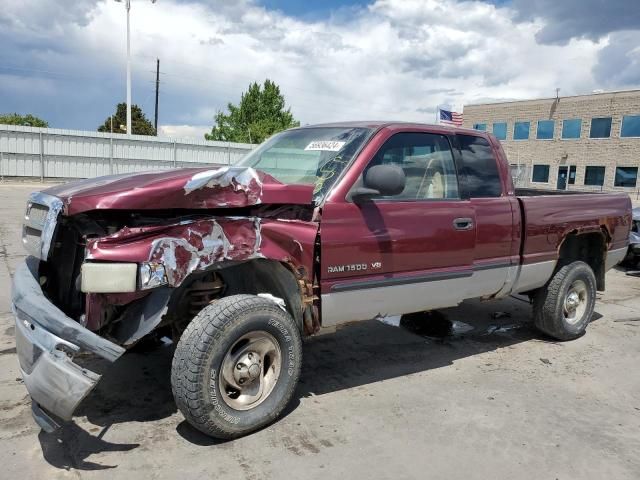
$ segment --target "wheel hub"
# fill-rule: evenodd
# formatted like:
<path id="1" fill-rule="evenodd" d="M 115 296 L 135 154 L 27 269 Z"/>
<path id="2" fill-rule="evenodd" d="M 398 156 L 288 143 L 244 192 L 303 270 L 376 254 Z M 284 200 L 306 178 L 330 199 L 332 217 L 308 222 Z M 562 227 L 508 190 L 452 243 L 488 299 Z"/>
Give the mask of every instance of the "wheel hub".
<path id="1" fill-rule="evenodd" d="M 582 319 L 587 309 L 589 299 L 589 295 L 587 287 L 583 281 L 578 279 L 571 285 L 565 297 L 563 310 L 565 320 L 570 324 L 576 324 Z"/>
<path id="2" fill-rule="evenodd" d="M 253 352 L 247 352 L 239 359 L 234 370 L 234 378 L 239 385 L 249 385 L 258 378 L 260 374 L 262 361 L 257 353 Z"/>
<path id="3" fill-rule="evenodd" d="M 575 291 L 568 294 L 566 301 L 566 305 L 568 310 L 575 310 L 580 303 L 580 298 L 578 294 Z"/>
<path id="4" fill-rule="evenodd" d="M 223 399 L 227 405 L 236 410 L 247 410 L 255 407 L 267 398 L 275 387 L 280 374 L 282 362 L 282 354 L 279 344 L 273 335 L 265 331 L 251 331 L 237 339 L 229 349 L 222 362 L 219 388 Z"/>

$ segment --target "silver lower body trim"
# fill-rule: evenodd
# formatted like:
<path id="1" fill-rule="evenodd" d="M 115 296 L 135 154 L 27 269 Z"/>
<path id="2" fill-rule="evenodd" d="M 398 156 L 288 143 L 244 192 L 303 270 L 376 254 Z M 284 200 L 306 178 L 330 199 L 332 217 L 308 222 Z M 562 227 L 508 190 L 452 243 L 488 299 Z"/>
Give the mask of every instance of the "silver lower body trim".
<path id="1" fill-rule="evenodd" d="M 605 264 L 605 270 L 607 271 L 612 268 L 623 260 L 627 254 L 628 251 L 628 247 L 608 251 L 607 254 Z"/>
<path id="2" fill-rule="evenodd" d="M 511 290 L 512 293 L 521 293 L 533 290 L 542 286 L 551 278 L 557 263 L 556 259 L 550 261 L 540 262 L 531 264 L 521 265 L 517 278 Z"/>
<path id="3" fill-rule="evenodd" d="M 355 290 L 339 291 L 321 295 L 322 303 L 322 327 L 328 327 L 349 322 L 372 319 L 377 316 L 396 315 L 456 306 L 465 299 L 474 298 L 495 294 L 504 284 L 509 266 L 478 270 L 469 275 L 459 278 L 442 279 L 372 288 L 362 288 Z"/>

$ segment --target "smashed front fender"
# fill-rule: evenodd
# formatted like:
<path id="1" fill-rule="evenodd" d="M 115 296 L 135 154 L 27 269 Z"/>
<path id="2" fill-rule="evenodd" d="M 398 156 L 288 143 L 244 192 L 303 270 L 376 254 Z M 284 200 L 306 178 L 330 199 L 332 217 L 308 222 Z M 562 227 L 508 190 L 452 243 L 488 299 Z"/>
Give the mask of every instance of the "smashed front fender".
<path id="1" fill-rule="evenodd" d="M 303 269 L 306 281 L 313 266 L 313 249 L 318 227 L 317 223 L 304 221 L 269 219 L 254 217 L 209 217 L 162 226 L 131 228 L 126 227 L 110 236 L 88 240 L 87 245 L 87 260 L 98 261 L 152 262 L 165 265 L 168 286 L 177 287 L 192 273 L 207 270 L 227 262 L 239 262 L 262 258 L 274 260 L 289 264 L 296 270 Z"/>

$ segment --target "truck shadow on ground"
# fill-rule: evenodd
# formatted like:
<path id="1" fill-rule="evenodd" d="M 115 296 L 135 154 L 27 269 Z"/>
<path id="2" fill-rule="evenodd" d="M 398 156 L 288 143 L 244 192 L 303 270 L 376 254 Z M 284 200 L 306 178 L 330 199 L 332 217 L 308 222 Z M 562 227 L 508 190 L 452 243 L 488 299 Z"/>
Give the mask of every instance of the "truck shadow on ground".
<path id="1" fill-rule="evenodd" d="M 444 310 L 424 319 L 414 318 L 400 326 L 392 326 L 376 320 L 372 320 L 342 327 L 334 333 L 311 338 L 305 342 L 302 375 L 294 399 L 285 412 L 285 417 L 299 407 L 301 398 L 354 388 L 389 379 L 449 366 L 459 359 L 533 340 L 554 341 L 537 332 L 530 323 L 530 306 L 524 302 L 511 299 L 492 303 L 468 302 L 457 308 Z M 45 459 L 54 467 L 92 470 L 115 467 L 86 461 L 90 455 L 101 452 L 134 450 L 142 442 L 149 441 L 141 426 L 139 435 L 124 444 L 109 443 L 102 438 L 109 426 L 120 423 L 161 421 L 177 412 L 170 387 L 170 372 L 173 346 L 165 346 L 146 353 L 128 353 L 106 370 L 101 381 L 76 412 L 76 417 L 86 416 L 99 434 L 95 436 L 73 423 L 66 425 L 54 434 L 41 433 L 39 437 Z M 175 431 L 186 440 L 197 445 L 212 446 L 226 442 L 207 437 L 182 420 Z M 171 428 L 168 420 L 160 428 Z M 447 329 L 451 321 L 455 327 L 452 331 Z"/>

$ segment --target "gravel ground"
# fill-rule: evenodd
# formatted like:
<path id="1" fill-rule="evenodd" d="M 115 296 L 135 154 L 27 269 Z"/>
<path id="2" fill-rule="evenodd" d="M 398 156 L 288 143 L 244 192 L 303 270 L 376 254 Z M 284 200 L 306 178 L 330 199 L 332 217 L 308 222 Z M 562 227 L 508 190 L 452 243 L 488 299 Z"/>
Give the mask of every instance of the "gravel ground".
<path id="1" fill-rule="evenodd" d="M 175 408 L 168 379 L 173 347 L 162 347 L 146 353 L 128 353 L 115 363 L 80 408 L 74 421 L 52 435 L 41 433 L 31 419 L 29 398 L 21 381 L 15 352 L 13 320 L 9 302 L 11 274 L 24 255 L 18 237 L 27 193 L 40 187 L 36 184 L 0 185 L 0 431 L 0 458 L 5 478 L 221 478 L 329 478 L 572 479 L 640 479 L 640 279 L 616 269 L 607 275 L 608 291 L 598 297 L 595 318 L 584 338 L 561 344 L 539 335 L 531 326 L 529 305 L 515 298 L 491 303 L 471 302 L 440 312 L 455 324 L 454 334 L 439 338 L 438 329 L 420 330 L 419 325 L 399 327 L 374 320 L 338 329 L 335 333 L 318 336 L 306 342 L 302 382 L 283 419 L 259 432 L 239 440 L 222 442 L 207 438 L 190 427 Z"/>

